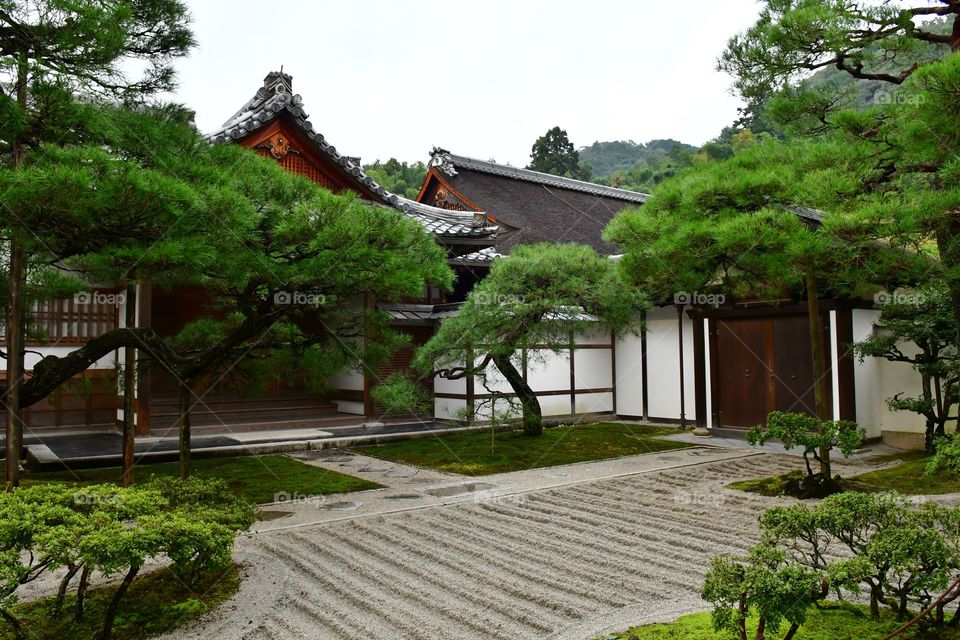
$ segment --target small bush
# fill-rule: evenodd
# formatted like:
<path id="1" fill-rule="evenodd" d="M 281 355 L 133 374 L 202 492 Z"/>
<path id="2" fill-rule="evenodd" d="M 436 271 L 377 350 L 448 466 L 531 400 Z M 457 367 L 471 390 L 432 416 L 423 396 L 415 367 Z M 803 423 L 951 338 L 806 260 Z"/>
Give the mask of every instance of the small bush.
<path id="1" fill-rule="evenodd" d="M 234 498 L 221 482 L 193 479 L 185 481 L 163 478 L 141 486 L 125 488 L 110 484 L 76 487 L 60 484 L 43 484 L 0 494 L 0 616 L 7 621 L 17 639 L 27 637 L 10 608 L 17 602 L 17 589 L 47 571 L 62 568 L 67 569 L 54 602 L 52 616 L 72 615 L 78 621 L 86 615 L 85 600 L 91 572 L 123 577 L 104 613 L 102 638 L 109 638 L 119 603 L 147 560 L 167 557 L 182 580 L 192 580 L 204 572 L 229 565 L 235 536 L 253 523 L 253 507 Z M 63 608 L 69 589 L 77 578 L 73 611 L 66 615 Z"/>
<path id="2" fill-rule="evenodd" d="M 751 444 L 761 445 L 770 440 L 779 440 L 786 450 L 802 447 L 807 476 L 785 486 L 785 492 L 799 498 L 818 498 L 840 491 L 839 483 L 831 475 L 830 452 L 837 448 L 845 457 L 849 457 L 865 438 L 865 431 L 857 427 L 856 423 L 849 421 L 822 421 L 806 414 L 774 411 L 769 414 L 766 425 L 758 425 L 748 430 L 747 439 Z M 811 463 L 811 457 L 827 471 L 815 473 Z"/>
<path id="3" fill-rule="evenodd" d="M 933 475 L 940 472 L 949 471 L 960 473 L 960 435 L 955 434 L 948 437 L 937 439 L 934 444 L 934 455 L 927 466 L 926 471 L 927 475 Z"/>

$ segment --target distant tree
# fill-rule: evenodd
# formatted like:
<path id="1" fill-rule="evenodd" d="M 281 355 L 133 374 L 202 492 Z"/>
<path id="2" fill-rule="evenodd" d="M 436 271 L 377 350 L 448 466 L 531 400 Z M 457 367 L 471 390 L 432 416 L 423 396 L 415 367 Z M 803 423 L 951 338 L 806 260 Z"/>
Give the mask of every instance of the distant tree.
<path id="1" fill-rule="evenodd" d="M 426 177 L 427 169 L 424 163 L 420 161 L 410 164 L 392 158 L 383 164 L 378 160 L 371 164 L 364 165 L 365 172 L 382 186 L 395 194 L 411 199 L 415 199 Z"/>
<path id="2" fill-rule="evenodd" d="M 567 132 L 558 126 L 547 131 L 545 135 L 537 139 L 532 148 L 531 163 L 527 168 L 535 171 L 582 180 L 589 180 L 593 171 L 587 166 L 580 163 L 579 154 L 572 142 L 569 141 Z"/>

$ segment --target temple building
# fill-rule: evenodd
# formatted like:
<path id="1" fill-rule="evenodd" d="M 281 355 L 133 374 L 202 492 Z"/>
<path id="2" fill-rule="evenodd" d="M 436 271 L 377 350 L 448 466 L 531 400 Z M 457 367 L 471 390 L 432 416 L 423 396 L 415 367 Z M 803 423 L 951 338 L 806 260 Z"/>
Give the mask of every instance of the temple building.
<path id="1" fill-rule="evenodd" d="M 440 321 L 450 316 L 497 259 L 519 244 L 543 242 L 585 244 L 614 259 L 616 249 L 602 240 L 603 229 L 621 210 L 644 206 L 648 195 L 457 155 L 440 148 L 433 149 L 426 177 L 415 201 L 390 193 L 364 172 L 359 159 L 340 152 L 313 127 L 287 73 L 270 72 L 250 100 L 207 138 L 212 144 L 238 144 L 276 161 L 283 167 L 335 192 L 351 192 L 372 205 L 393 208 L 421 224 L 443 248 L 458 278 L 453 293 L 427 289 L 420 300 L 381 306 L 393 326 L 411 336 L 410 344 L 373 368 L 366 366 L 334 375 L 323 394 L 280 381 L 253 400 L 218 388 L 203 390 L 203 401 L 192 410 L 195 433 L 222 434 L 251 429 L 285 429 L 366 424 L 382 419 L 384 412 L 373 404 L 371 389 L 393 372 L 409 369 L 415 348 L 433 335 Z M 705 426 L 719 433 L 739 433 L 759 422 L 772 410 L 813 411 L 813 380 L 805 306 L 799 301 L 730 301 L 719 307 L 697 303 L 688 291 L 649 309 L 640 335 L 614 335 L 599 328 L 570 338 L 561 350 L 534 346 L 518 360 L 546 415 L 565 419 L 587 415 L 612 416 Z M 870 300 L 822 300 L 821 304 L 833 418 L 858 420 L 871 436 L 908 444 L 924 427 L 908 414 L 888 411 L 886 397 L 918 386 L 911 368 L 877 359 L 855 360 L 849 345 L 874 331 L 878 313 Z M 113 429 L 122 415 L 116 376 L 117 352 L 24 412 L 29 430 Z M 124 324 L 125 305 L 97 299 L 81 306 L 70 300 L 44 302 L 34 308 L 34 318 L 49 340 L 28 346 L 27 369 L 45 354 L 63 355 L 96 336 Z M 137 326 L 151 327 L 161 336 L 174 335 L 189 322 L 210 312 L 209 297 L 202 289 L 169 291 L 141 284 L 136 295 Z M 176 384 L 162 372 L 150 371 L 137 380 L 136 421 L 139 436 L 174 435 L 177 416 Z M 433 415 L 403 418 L 462 420 L 466 410 L 489 395 L 470 379 L 423 381 L 434 398 Z M 809 224 L 819 224 L 820 213 L 798 208 L 795 213 Z M 118 288 L 104 285 L 99 294 L 117 293 Z"/>

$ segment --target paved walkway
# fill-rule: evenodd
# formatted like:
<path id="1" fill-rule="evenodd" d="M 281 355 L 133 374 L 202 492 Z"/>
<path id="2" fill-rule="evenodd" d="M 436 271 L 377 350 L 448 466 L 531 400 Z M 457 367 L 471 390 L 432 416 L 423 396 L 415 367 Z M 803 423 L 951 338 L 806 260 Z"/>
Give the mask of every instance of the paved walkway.
<path id="1" fill-rule="evenodd" d="M 323 455 L 314 451 L 297 455 L 308 463 L 374 480 L 387 488 L 324 499 L 301 497 L 265 508 L 278 518 L 258 523 L 253 532 L 238 540 L 237 557 L 246 563 L 248 576 L 236 597 L 192 627 L 177 632 L 168 638 L 261 640 L 444 638 L 519 640 L 529 638 L 586 639 L 642 622 L 662 621 L 705 608 L 698 591 L 711 557 L 719 553 L 742 553 L 757 540 L 756 515 L 779 500 L 724 489 L 729 481 L 797 469 L 797 457 L 731 448 L 695 448 L 474 478 L 425 470 L 351 454 Z"/>
<path id="2" fill-rule="evenodd" d="M 436 434 L 475 429 L 436 422 L 418 422 L 414 423 L 373 423 L 312 428 L 250 430 L 233 432 L 226 428 L 223 434 L 196 436 L 191 439 L 193 455 L 200 457 L 207 455 L 262 454 L 381 442 L 421 436 L 428 432 Z M 119 465 L 122 454 L 122 440 L 119 433 L 102 433 L 77 432 L 63 435 L 55 433 L 25 436 L 25 444 L 31 464 L 37 468 L 72 466 L 104 466 Z M 177 437 L 137 437 L 135 447 L 138 461 L 153 462 L 177 459 L 179 441 Z"/>

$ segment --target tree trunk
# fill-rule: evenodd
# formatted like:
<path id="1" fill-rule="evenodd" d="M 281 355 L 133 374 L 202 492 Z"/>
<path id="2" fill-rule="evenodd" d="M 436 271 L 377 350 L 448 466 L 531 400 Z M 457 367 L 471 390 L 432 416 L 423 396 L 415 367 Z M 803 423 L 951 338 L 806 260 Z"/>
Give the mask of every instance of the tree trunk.
<path id="1" fill-rule="evenodd" d="M 936 242 L 941 264 L 948 273 L 955 271 L 960 265 L 960 209 L 955 209 L 947 212 L 940 220 L 940 224 L 935 229 Z M 960 280 L 956 276 L 946 277 L 946 284 L 949 291 L 957 332 L 954 336 L 954 345 L 960 350 Z M 960 38 L 960 25 L 958 16 L 954 23 L 954 35 Z"/>
<path id="2" fill-rule="evenodd" d="M 19 485 L 19 458 L 22 445 L 22 411 L 20 403 L 20 390 L 24 373 L 23 360 L 24 356 L 25 328 L 23 317 L 23 290 L 25 279 L 24 250 L 16 231 L 11 227 L 10 232 L 9 264 L 8 313 L 5 326 L 6 372 L 6 393 L 4 399 L 5 408 L 6 478 L 8 492 Z M 18 62 L 15 89 L 17 102 L 21 109 L 26 109 L 28 101 L 28 66 L 26 57 L 22 54 Z M 25 149 L 21 139 L 16 136 L 11 143 L 13 171 L 18 170 L 23 165 Z"/>
<path id="3" fill-rule="evenodd" d="M 543 430 L 542 419 L 542 413 L 539 402 L 534 392 L 523 377 L 510 360 L 510 356 L 495 356 L 491 359 L 507 380 L 514 392 L 520 400 L 523 414 L 523 429 L 525 434 L 529 436 L 540 436 Z"/>
<path id="4" fill-rule="evenodd" d="M 934 414 L 932 411 L 925 414 L 925 451 L 929 453 L 933 452 L 933 438 L 936 424 Z M 925 373 L 921 373 L 921 394 L 924 402 L 932 405 L 934 401 L 933 391 L 931 390 L 932 377 Z"/>
<path id="5" fill-rule="evenodd" d="M 783 639 L 784 640 L 793 640 L 794 637 L 799 628 L 800 625 L 794 622 L 789 628 Z"/>
<path id="6" fill-rule="evenodd" d="M 870 603 L 869 605 L 871 618 L 879 618 L 880 613 L 879 609 L 880 601 L 880 595 L 881 587 L 876 584 L 870 584 Z"/>
<path id="7" fill-rule="evenodd" d="M 739 601 L 738 618 L 737 622 L 738 630 L 738 640 L 747 640 L 746 622 L 748 610 L 746 600 L 746 596 L 745 592 L 741 592 Z"/>
<path id="8" fill-rule="evenodd" d="M 20 391 L 22 383 L 24 350 L 23 289 L 24 279 L 23 248 L 14 231 L 10 238 L 9 269 L 8 312 L 5 327 L 6 370 L 5 419 L 5 430 L 6 484 L 8 492 L 19 485 L 19 461 L 22 447 L 23 431 L 22 410 L 20 404 Z"/>
<path id="9" fill-rule="evenodd" d="M 77 596 L 75 606 L 74 620 L 79 621 L 82 619 L 85 612 L 85 600 L 86 592 L 89 580 L 89 575 L 90 569 L 89 565 L 84 564 L 77 591 Z"/>
<path id="10" fill-rule="evenodd" d="M 808 318 L 812 358 L 815 400 L 817 418 L 822 422 L 830 420 L 831 416 L 828 403 L 827 381 L 827 370 L 824 352 L 824 339 L 819 302 L 817 298 L 817 282 L 814 273 L 808 270 L 806 277 L 806 288 L 808 307 Z M 821 447 L 819 452 L 820 464 L 820 471 L 826 483 L 832 482 L 832 472 L 829 446 Z"/>
<path id="11" fill-rule="evenodd" d="M 0 609 L 0 614 L 10 625 L 13 629 L 15 640 L 26 640 L 26 635 L 24 634 L 20 620 L 11 613 L 4 609 Z"/>
<path id="12" fill-rule="evenodd" d="M 765 618 L 761 617 L 758 622 L 758 626 L 756 632 L 754 640 L 765 640 L 765 630 L 766 622 Z"/>
<path id="13" fill-rule="evenodd" d="M 110 640 L 112 633 L 112 628 L 120 601 L 138 573 L 140 566 L 136 565 L 131 567 L 118 587 L 106 610 L 103 629 L 100 636 L 101 640 Z"/>
<path id="14" fill-rule="evenodd" d="M 135 418 L 136 362 L 136 349 L 131 345 L 127 345 L 124 350 L 123 382 L 124 380 L 122 443 L 123 460 L 122 465 L 122 486 L 132 486 L 134 479 L 135 449 L 135 435 L 136 431 Z M 136 286 L 133 282 L 129 282 L 126 287 L 125 308 L 125 327 L 133 327 L 136 323 Z"/>
<path id="15" fill-rule="evenodd" d="M 190 385 L 186 382 L 182 381 L 179 388 L 178 422 L 179 432 L 179 473 L 181 478 L 185 479 L 189 477 L 190 471 L 191 441 L 190 406 L 191 399 L 192 394 Z"/>
<path id="16" fill-rule="evenodd" d="M 61 615 L 66 595 L 70 583 L 73 578 L 80 569 L 81 565 L 79 564 L 68 565 L 68 571 L 60 583 L 57 595 L 54 604 L 53 610 L 57 615 Z"/>

